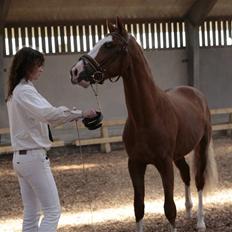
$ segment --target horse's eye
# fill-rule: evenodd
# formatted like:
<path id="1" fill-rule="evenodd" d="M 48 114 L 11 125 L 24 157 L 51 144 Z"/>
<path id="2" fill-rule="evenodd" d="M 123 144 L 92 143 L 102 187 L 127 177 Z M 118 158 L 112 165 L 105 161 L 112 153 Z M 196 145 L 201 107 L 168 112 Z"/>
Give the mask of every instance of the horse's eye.
<path id="1" fill-rule="evenodd" d="M 113 43 L 111 42 L 106 42 L 104 45 L 105 48 L 112 48 L 113 47 Z"/>

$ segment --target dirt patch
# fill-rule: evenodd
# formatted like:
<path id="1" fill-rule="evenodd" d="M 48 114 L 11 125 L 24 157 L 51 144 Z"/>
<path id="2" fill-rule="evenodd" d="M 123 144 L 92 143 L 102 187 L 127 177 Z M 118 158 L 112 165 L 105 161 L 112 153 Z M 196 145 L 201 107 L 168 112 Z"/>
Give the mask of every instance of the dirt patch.
<path id="1" fill-rule="evenodd" d="M 127 168 L 127 156 L 125 150 L 114 151 L 109 154 L 84 152 L 83 156 L 79 154 L 78 148 L 72 152 L 64 153 L 51 151 L 51 164 L 59 191 L 62 208 L 62 214 L 59 225 L 58 232 L 70 232 L 74 231 L 83 232 L 90 232 L 94 231 L 103 232 L 126 232 L 135 231 L 133 204 L 133 191 Z M 205 215 L 208 232 L 232 232 L 232 202 L 231 198 L 232 190 L 232 152 L 231 139 L 227 138 L 215 140 L 215 150 L 218 167 L 219 177 L 219 186 L 208 197 L 205 206 Z M 0 190 L 0 231 L 10 232 L 15 231 L 20 231 L 22 212 L 22 207 L 18 182 L 16 177 L 12 169 L 11 157 L 2 156 L 0 159 L 0 181 L 1 185 Z M 168 224 L 163 212 L 163 191 L 160 177 L 156 169 L 152 166 L 148 166 L 146 174 L 146 195 L 144 225 L 144 231 L 149 232 L 159 232 L 168 231 Z M 194 186 L 192 186 L 194 206 L 192 219 L 185 219 L 184 206 L 184 187 L 177 170 L 175 170 L 175 198 L 178 212 L 176 221 L 178 232 L 195 231 L 196 219 L 197 196 Z"/>

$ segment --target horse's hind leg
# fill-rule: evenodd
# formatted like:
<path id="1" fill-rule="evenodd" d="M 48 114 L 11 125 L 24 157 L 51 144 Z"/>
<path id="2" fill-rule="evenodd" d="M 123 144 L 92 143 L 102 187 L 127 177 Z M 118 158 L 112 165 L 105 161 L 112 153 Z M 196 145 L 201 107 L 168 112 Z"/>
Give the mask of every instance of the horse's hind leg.
<path id="1" fill-rule="evenodd" d="M 180 173 L 182 179 L 185 184 L 185 198 L 186 216 L 187 218 L 191 218 L 192 213 L 191 211 L 193 206 L 191 197 L 190 186 L 190 171 L 189 166 L 186 161 L 185 158 L 184 158 L 174 161 L 177 168 L 179 169 Z"/>
<path id="2" fill-rule="evenodd" d="M 203 191 L 205 184 L 205 174 L 207 166 L 207 158 L 210 140 L 212 136 L 207 133 L 205 133 L 199 144 L 195 147 L 194 152 L 194 157 L 195 177 L 195 181 L 198 193 L 198 201 L 197 220 L 197 227 L 198 231 L 204 231 L 206 230 L 206 226 L 204 221 L 204 217 L 203 198 Z"/>
<path id="3" fill-rule="evenodd" d="M 145 193 L 144 182 L 144 177 L 147 165 L 143 163 L 133 160 L 129 159 L 128 163 L 128 167 L 133 186 L 134 190 L 134 208 L 136 220 L 136 231 L 139 232 L 143 232 L 143 220 L 142 220 L 144 216 L 144 197 Z"/>
<path id="4" fill-rule="evenodd" d="M 163 185 L 165 198 L 164 207 L 165 215 L 168 220 L 170 224 L 171 230 L 171 232 L 176 232 L 175 224 L 176 214 L 176 208 L 175 203 L 173 198 L 174 184 L 174 177 L 173 164 L 172 160 L 168 159 L 164 159 L 166 160 L 161 160 L 160 162 L 155 164 L 161 176 Z"/>
<path id="5" fill-rule="evenodd" d="M 206 139 L 203 139 L 195 149 L 194 151 L 196 170 L 195 177 L 195 181 L 198 193 L 198 201 L 197 220 L 197 229 L 203 231 L 205 231 L 206 228 L 204 220 L 203 198 L 203 190 L 205 182 L 204 177 L 204 172 L 206 165 L 206 157 L 205 153 L 207 148 L 207 144 L 204 140 Z"/>

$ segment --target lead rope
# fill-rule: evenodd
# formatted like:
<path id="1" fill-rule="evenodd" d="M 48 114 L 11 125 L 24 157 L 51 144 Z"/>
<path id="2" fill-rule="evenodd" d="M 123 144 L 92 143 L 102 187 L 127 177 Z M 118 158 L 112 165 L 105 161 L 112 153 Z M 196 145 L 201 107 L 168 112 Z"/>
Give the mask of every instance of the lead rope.
<path id="1" fill-rule="evenodd" d="M 83 154 L 81 142 L 79 130 L 78 125 L 76 119 L 75 121 L 76 129 L 78 137 L 79 145 L 79 150 L 81 155 L 82 167 L 82 172 L 84 177 L 84 181 L 83 182 L 85 186 L 88 182 L 88 177 L 87 172 L 85 166 L 85 162 Z M 93 222 L 93 202 L 90 195 L 89 191 L 87 191 L 87 196 L 90 210 L 91 216 L 91 223 L 90 221 L 93 231 L 96 232 L 96 229 Z"/>
<path id="2" fill-rule="evenodd" d="M 76 120 L 75 119 L 75 124 L 78 137 L 79 145 L 79 150 L 81 155 L 82 167 L 82 171 L 84 178 L 84 184 L 88 183 L 88 178 L 87 171 L 86 171 L 84 158 L 82 148 L 80 136 L 78 125 Z M 89 193 L 88 191 L 87 194 L 87 199 L 88 197 L 89 206 L 91 214 L 91 225 L 93 229 L 94 232 L 96 232 L 96 228 L 94 227 L 93 220 L 93 202 Z M 96 99 L 99 111 L 102 112 L 102 108 L 99 100 L 98 93 L 98 85 L 96 82 L 95 87 L 95 89 L 91 83 L 91 87 Z"/>
<path id="3" fill-rule="evenodd" d="M 95 89 L 92 83 L 91 86 L 91 87 L 96 99 L 99 111 L 102 112 L 102 108 L 100 102 L 98 94 L 98 83 L 95 83 Z"/>

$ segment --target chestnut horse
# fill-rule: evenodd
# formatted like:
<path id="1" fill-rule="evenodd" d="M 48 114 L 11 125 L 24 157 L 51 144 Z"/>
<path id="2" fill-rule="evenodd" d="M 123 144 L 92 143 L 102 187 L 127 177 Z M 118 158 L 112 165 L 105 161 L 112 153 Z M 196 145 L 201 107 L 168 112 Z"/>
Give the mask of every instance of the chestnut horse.
<path id="1" fill-rule="evenodd" d="M 145 189 L 144 182 L 144 178 L 147 165 L 152 163 L 158 170 L 162 180 L 164 192 L 164 211 L 171 227 L 170 231 L 177 232 L 175 223 L 176 215 L 176 206 L 173 198 L 174 186 L 174 172 L 173 161 L 179 170 L 182 179 L 185 185 L 185 195 L 186 199 L 185 203 L 187 216 L 190 217 L 192 205 L 190 189 L 190 170 L 184 156 L 194 150 L 195 181 L 199 199 L 197 215 L 197 229 L 204 232 L 206 227 L 204 222 L 203 201 L 203 189 L 207 183 L 216 181 L 217 174 L 214 156 L 210 145 L 212 140 L 211 135 L 211 129 L 210 114 L 206 99 L 201 92 L 195 88 L 187 86 L 182 86 L 163 91 L 154 83 L 151 71 L 141 48 L 136 41 L 133 36 L 126 31 L 120 19 L 118 17 L 115 26 L 109 23 L 108 28 L 110 32 L 105 38 L 98 42 L 88 54 L 82 56 L 78 62 L 74 65 L 70 71 L 72 83 L 87 87 L 91 84 L 98 82 L 103 83 L 105 79 L 110 79 L 114 77 L 121 76 L 123 80 L 128 117 L 125 126 L 123 134 L 123 139 L 128 156 L 128 167 L 134 190 L 134 207 L 136 222 L 136 232 L 143 232 L 144 202 Z"/>

